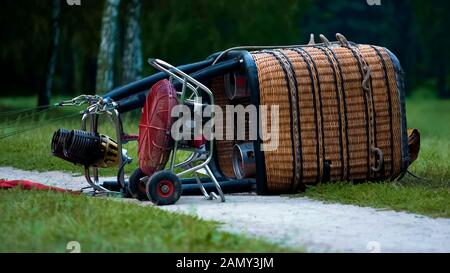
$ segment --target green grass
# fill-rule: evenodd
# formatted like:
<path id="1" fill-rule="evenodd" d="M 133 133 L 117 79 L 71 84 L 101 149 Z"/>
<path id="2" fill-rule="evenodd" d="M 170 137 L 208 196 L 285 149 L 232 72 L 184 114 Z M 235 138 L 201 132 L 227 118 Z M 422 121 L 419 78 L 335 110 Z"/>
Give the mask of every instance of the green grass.
<path id="1" fill-rule="evenodd" d="M 336 202 L 407 211 L 437 217 L 450 217 L 450 100 L 438 100 L 431 97 L 414 97 L 407 99 L 408 128 L 418 128 L 421 132 L 421 150 L 418 160 L 410 167 L 410 171 L 429 180 L 419 180 L 407 176 L 399 182 L 375 183 L 356 185 L 348 183 L 325 184 L 310 188 L 306 193 L 300 195 L 331 202 Z M 50 143 L 53 132 L 59 128 L 79 128 L 79 118 L 73 118 L 65 121 L 51 124 L 30 132 L 5 140 L 0 140 L 1 149 L 0 166 L 10 166 L 30 170 L 61 170 L 79 173 L 81 169 L 79 167 L 50 156 Z M 0 112 L 21 107 L 33 107 L 35 100 L 28 98 L 0 98 Z M 136 134 L 138 121 L 137 112 L 124 116 L 125 131 Z M 66 108 L 58 111 L 53 110 L 43 119 L 65 114 L 73 113 L 74 109 Z M 131 155 L 135 157 L 137 150 L 135 142 L 126 147 Z M 114 137 L 111 126 L 104 126 L 101 131 Z M 102 175 L 114 175 L 114 170 L 103 170 Z M 6 121 L 0 117 L 0 128 L 5 124 L 12 121 Z M 129 172 L 136 167 L 136 161 L 126 170 Z M 0 129 L 0 134 L 6 133 L 6 129 Z"/>
<path id="2" fill-rule="evenodd" d="M 279 252 L 288 250 L 263 241 L 218 231 L 218 223 L 201 220 L 191 216 L 169 213 L 153 207 L 144 207 L 107 200 L 47 192 L 27 192 L 13 190 L 9 191 L 0 191 L 0 230 L 0 252 L 66 252 L 67 242 L 76 241 L 80 243 L 82 252 Z M 20 169 L 45 171 L 50 170 L 60 170 L 81 173 L 81 168 L 51 156 L 50 144 L 53 133 L 59 128 L 71 129 L 80 127 L 80 116 L 44 125 L 50 119 L 77 113 L 82 108 L 65 108 L 50 110 L 44 114 L 40 114 L 25 118 L 16 115 L 12 118 L 0 115 L 0 136 L 20 128 L 26 128 L 40 123 L 43 127 L 9 138 L 0 140 L 0 166 L 12 166 Z M 0 98 L 0 113 L 21 108 L 32 108 L 35 102 L 34 98 Z M 125 132 L 138 133 L 138 116 L 134 112 L 123 117 Z M 114 137 L 114 132 L 109 123 L 103 121 L 100 131 Z M 131 143 L 126 146 L 132 156 L 137 157 L 137 143 Z M 101 175 L 115 175 L 115 169 L 101 170 Z M 138 167 L 136 161 L 126 168 L 128 172 Z"/>
<path id="3" fill-rule="evenodd" d="M 421 135 L 421 151 L 418 159 L 408 170 L 427 180 L 419 180 L 408 175 L 399 182 L 371 183 L 361 184 L 343 183 L 330 183 L 308 188 L 306 192 L 298 196 L 306 196 L 328 202 L 335 202 L 380 208 L 392 209 L 400 211 L 406 211 L 436 217 L 450 217 L 450 100 L 439 100 L 431 98 L 426 99 L 415 97 L 407 100 L 408 128 L 419 128 Z"/>
<path id="4" fill-rule="evenodd" d="M 287 250 L 272 244 L 256 239 L 239 236 L 224 232 L 218 230 L 218 223 L 200 220 L 196 217 L 171 213 L 152 207 L 143 207 L 121 202 L 114 202 L 104 199 L 49 192 L 36 191 L 26 192 L 18 190 L 9 191 L 0 191 L 0 242 L 0 252 L 64 253 L 68 243 L 73 241 L 80 242 L 82 253 L 137 252 L 165 253 L 170 252 L 184 253 L 188 252 L 286 252 Z"/>
<path id="5" fill-rule="evenodd" d="M 299 196 L 306 196 L 327 202 L 336 202 L 346 204 L 350 204 L 385 209 L 393 209 L 397 211 L 404 211 L 427 215 L 433 217 L 450 217 L 450 190 L 447 188 L 431 188 L 418 185 L 406 185 L 403 183 L 369 183 L 356 185 L 340 182 L 342 183 L 326 184 L 309 188 L 305 194 Z"/>
<path id="6" fill-rule="evenodd" d="M 66 162 L 51 155 L 50 145 L 53 134 L 58 128 L 75 129 L 79 129 L 81 125 L 80 117 L 75 114 L 84 108 L 77 108 L 67 107 L 65 108 L 52 109 L 46 112 L 41 112 L 32 116 L 16 115 L 9 117 L 4 117 L 0 116 L 0 136 L 18 129 L 19 128 L 28 128 L 32 127 L 36 124 L 42 124 L 42 127 L 5 139 L 0 139 L 1 150 L 0 162 L 0 166 L 10 166 L 26 170 L 48 171 L 49 170 L 61 170 L 81 174 L 82 168 L 73 164 Z M 31 97 L 18 97 L 16 98 L 0 98 L 0 112 L 8 111 L 20 108 L 30 108 L 35 106 L 35 99 Z M 138 118 L 136 113 L 124 114 L 123 121 L 125 132 L 133 134 L 138 132 Z M 115 133 L 111 124 L 106 117 L 101 117 L 100 122 L 100 131 L 103 133 L 115 138 Z M 130 155 L 137 155 L 137 142 L 132 142 L 123 147 L 128 150 Z M 115 176 L 116 169 L 106 169 L 100 171 L 101 175 Z M 59 121 L 48 123 L 49 120 L 70 115 L 76 116 Z M 127 171 L 130 172 L 138 167 L 136 159 L 131 165 L 127 166 Z M 52 101 L 57 103 L 64 98 L 57 98 Z"/>

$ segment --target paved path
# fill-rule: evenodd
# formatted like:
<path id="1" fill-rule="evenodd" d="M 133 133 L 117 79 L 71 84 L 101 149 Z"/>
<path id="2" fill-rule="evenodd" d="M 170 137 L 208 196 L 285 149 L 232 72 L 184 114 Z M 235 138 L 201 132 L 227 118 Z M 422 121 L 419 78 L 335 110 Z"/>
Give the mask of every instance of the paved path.
<path id="1" fill-rule="evenodd" d="M 390 252 L 450 252 L 450 219 L 435 219 L 414 214 L 368 208 L 349 205 L 333 204 L 327 204 L 306 198 L 291 198 L 275 196 L 257 196 L 248 194 L 246 195 L 228 195 L 226 203 L 205 200 L 201 197 L 183 197 L 176 205 L 162 208 L 169 211 L 194 214 L 204 219 L 221 221 L 223 230 L 264 238 L 288 246 L 298 247 L 303 246 L 310 252 L 369 252 L 373 251 Z M 0 168 L 0 178 L 15 179 L 27 179 L 51 185 L 72 189 L 78 189 L 86 184 L 82 178 L 59 172 L 50 172 L 44 173 L 30 172 L 9 168 Z M 151 205 L 149 202 L 142 205 Z"/>

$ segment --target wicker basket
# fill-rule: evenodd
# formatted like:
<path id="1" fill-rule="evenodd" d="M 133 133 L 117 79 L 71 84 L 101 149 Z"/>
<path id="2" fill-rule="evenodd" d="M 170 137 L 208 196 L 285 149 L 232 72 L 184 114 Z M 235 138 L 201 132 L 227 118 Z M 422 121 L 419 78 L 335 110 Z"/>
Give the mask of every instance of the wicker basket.
<path id="1" fill-rule="evenodd" d="M 260 146 L 264 143 L 260 138 L 254 142 L 256 156 L 258 193 L 263 194 L 283 193 L 297 191 L 307 185 L 322 182 L 347 180 L 356 181 L 379 180 L 393 180 L 404 174 L 409 162 L 403 85 L 403 73 L 396 57 L 387 49 L 377 46 L 337 43 L 312 45 L 290 48 L 264 50 L 251 52 L 245 51 L 234 51 L 228 54 L 226 58 L 242 58 L 252 98 L 231 101 L 224 95 L 224 79 L 220 77 L 213 80 L 211 86 L 218 105 L 234 104 L 279 105 L 280 117 L 279 147 L 273 151 L 261 151 Z M 238 141 L 218 141 L 217 150 L 217 161 L 223 174 L 233 178 L 231 155 L 232 148 Z"/>

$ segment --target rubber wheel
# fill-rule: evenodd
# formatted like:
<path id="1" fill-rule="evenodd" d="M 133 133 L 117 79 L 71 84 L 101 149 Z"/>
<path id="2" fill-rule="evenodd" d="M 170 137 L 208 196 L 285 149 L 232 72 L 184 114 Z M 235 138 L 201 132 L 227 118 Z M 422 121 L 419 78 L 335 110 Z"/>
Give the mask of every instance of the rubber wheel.
<path id="1" fill-rule="evenodd" d="M 146 190 L 148 199 L 158 206 L 162 206 L 175 204 L 180 198 L 182 193 L 182 185 L 180 180 L 173 172 L 165 170 L 157 172 L 150 178 L 147 184 Z"/>
<path id="2" fill-rule="evenodd" d="M 129 183 L 126 183 L 125 188 L 124 187 L 121 191 L 122 193 L 122 197 L 126 199 L 130 199 L 135 197 L 134 196 L 131 192 L 129 187 Z"/>
<path id="3" fill-rule="evenodd" d="M 147 176 L 145 173 L 143 173 L 141 169 L 136 169 L 130 177 L 128 187 L 129 191 L 132 195 L 132 196 L 140 201 L 149 201 L 148 196 L 147 198 L 146 187 L 145 182 L 141 182 L 141 179 Z"/>

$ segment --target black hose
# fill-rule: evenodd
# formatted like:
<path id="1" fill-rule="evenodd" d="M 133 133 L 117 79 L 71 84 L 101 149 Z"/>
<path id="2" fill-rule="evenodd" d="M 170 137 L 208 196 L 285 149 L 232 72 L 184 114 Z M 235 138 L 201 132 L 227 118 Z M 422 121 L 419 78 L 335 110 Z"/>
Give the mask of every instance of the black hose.
<path id="1" fill-rule="evenodd" d="M 135 95 L 122 100 L 118 102 L 118 110 L 120 113 L 124 113 L 132 111 L 143 107 L 144 104 L 147 96 L 148 90 L 145 90 Z"/>
<path id="2" fill-rule="evenodd" d="M 251 192 L 255 190 L 256 184 L 255 179 L 245 179 L 241 180 L 228 180 L 219 182 L 224 193 L 227 194 L 240 193 Z M 200 188 L 195 179 L 182 179 L 182 189 L 183 187 L 182 195 L 187 196 L 202 196 L 203 194 Z M 120 191 L 121 187 L 117 181 L 110 181 L 104 182 L 102 186 L 109 190 L 114 191 Z M 209 178 L 202 179 L 203 185 L 208 192 L 217 192 L 216 188 Z"/>
<path id="3" fill-rule="evenodd" d="M 219 76 L 223 75 L 238 68 L 240 64 L 240 59 L 234 59 L 219 63 L 213 66 L 208 67 L 196 72 L 190 74 L 193 78 L 201 82 Z M 121 113 L 129 112 L 130 111 L 141 108 L 144 106 L 148 91 L 148 89 L 146 89 L 128 98 L 122 100 L 118 102 L 118 111 Z M 178 82 L 175 84 L 175 88 L 180 88 L 182 84 Z"/>
<path id="4" fill-rule="evenodd" d="M 255 191 L 256 184 L 255 180 L 231 180 L 227 181 L 219 182 L 220 185 L 224 194 L 242 193 Z M 182 189 L 182 195 L 187 196 L 198 196 L 204 195 L 200 189 L 199 185 L 195 184 L 188 184 L 183 182 Z M 213 183 L 204 183 L 203 185 L 207 192 L 216 192 L 217 194 L 217 189 Z"/>
<path id="5" fill-rule="evenodd" d="M 148 91 L 154 84 L 163 79 L 168 77 L 167 73 L 159 72 L 159 73 L 149 76 L 145 78 L 117 88 L 102 96 L 105 98 L 109 98 L 113 100 L 118 101 L 127 97 L 131 96 L 144 90 Z M 199 70 L 209 66 L 213 63 L 215 59 L 220 53 L 216 53 L 211 56 L 206 60 L 190 64 L 180 66 L 177 68 L 188 74 L 192 73 Z"/>
<path id="6" fill-rule="evenodd" d="M 66 136 L 64 145 L 63 150 L 64 157 L 69 159 L 70 163 L 71 162 L 77 163 L 84 166 L 91 166 L 100 160 L 101 160 L 105 153 L 102 150 L 102 142 L 99 134 L 78 130 L 73 130 Z"/>

